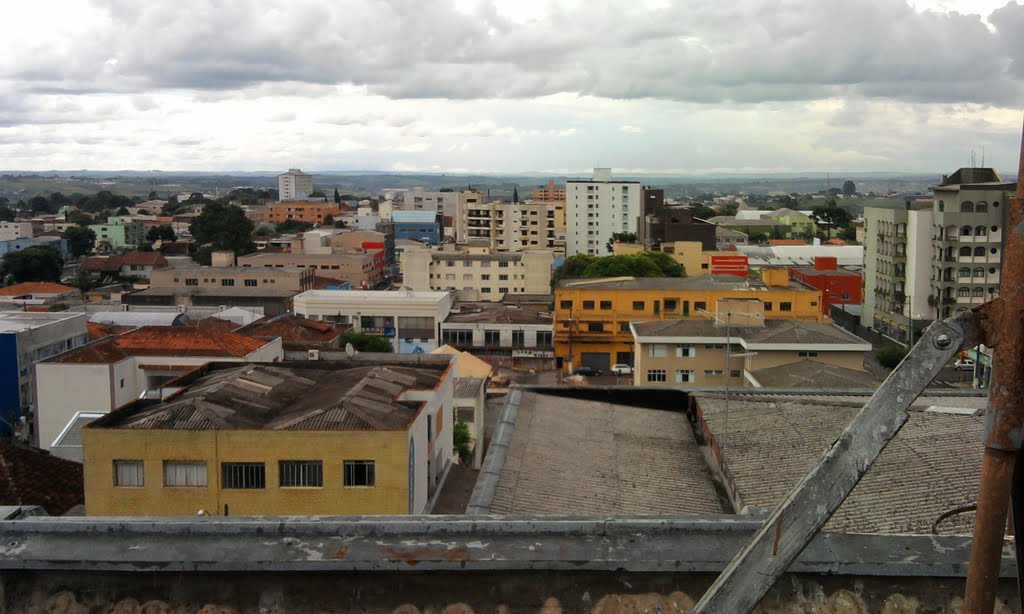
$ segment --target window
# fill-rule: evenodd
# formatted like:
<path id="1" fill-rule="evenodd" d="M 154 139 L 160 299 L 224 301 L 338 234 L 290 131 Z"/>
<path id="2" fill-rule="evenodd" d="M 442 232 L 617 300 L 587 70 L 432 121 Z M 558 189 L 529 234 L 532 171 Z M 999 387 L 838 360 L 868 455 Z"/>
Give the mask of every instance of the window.
<path id="1" fill-rule="evenodd" d="M 370 487 L 375 486 L 375 461 L 371 460 L 347 460 L 343 462 L 344 470 L 344 486 L 363 486 Z"/>
<path id="2" fill-rule="evenodd" d="M 224 462 L 222 466 L 222 487 L 226 489 L 265 489 L 265 465 L 261 462 Z"/>
<path id="3" fill-rule="evenodd" d="M 603 310 L 611 310 L 612 308 L 612 301 L 600 301 L 600 309 Z"/>
<path id="4" fill-rule="evenodd" d="M 492 278 L 490 274 L 481 274 L 481 280 L 484 281 L 488 281 Z M 571 301 L 563 301 L 563 304 L 567 303 L 571 306 Z"/>
<path id="5" fill-rule="evenodd" d="M 983 247 L 976 247 L 974 250 L 973 255 L 976 257 L 984 257 L 985 255 L 985 248 Z"/>
<path id="6" fill-rule="evenodd" d="M 525 344 L 525 335 L 523 330 L 512 330 L 512 345 L 515 347 L 523 347 Z"/>
<path id="7" fill-rule="evenodd" d="M 739 370 L 731 370 L 731 377 L 736 378 L 741 376 L 741 371 Z"/>
<path id="8" fill-rule="evenodd" d="M 790 302 L 781 302 L 780 305 L 780 310 L 783 311 L 792 311 L 792 306 Z"/>
<path id="9" fill-rule="evenodd" d="M 619 332 L 631 332 L 629 322 L 620 322 L 619 327 Z"/>
<path id="10" fill-rule="evenodd" d="M 499 281 L 507 281 L 509 278 L 510 277 L 506 274 L 500 274 L 499 277 Z"/>
<path id="11" fill-rule="evenodd" d="M 798 357 L 814 357 L 818 356 L 818 352 L 806 351 L 802 351 L 798 352 Z"/>
<path id="12" fill-rule="evenodd" d="M 122 389 L 125 387 L 125 379 L 123 378 L 121 378 L 119 384 Z"/>
<path id="13" fill-rule="evenodd" d="M 724 370 L 705 370 L 703 374 L 707 377 L 720 377 L 724 375 Z"/>
<path id="14" fill-rule="evenodd" d="M 587 332 L 603 332 L 603 322 L 587 322 Z"/>
<path id="15" fill-rule="evenodd" d="M 647 370 L 647 382 L 667 382 L 667 374 L 666 370 L 660 369 L 658 370 Z"/>
<path id="16" fill-rule="evenodd" d="M 961 257 L 971 256 L 972 251 L 970 247 L 964 246 L 959 249 L 958 254 Z"/>
<path id="17" fill-rule="evenodd" d="M 664 299 L 664 308 L 666 312 L 672 312 L 678 309 L 678 301 L 675 299 Z"/>
<path id="18" fill-rule="evenodd" d="M 480 292 L 483 293 L 487 294 L 491 293 L 491 288 L 489 287 L 481 287 Z"/>
<path id="19" fill-rule="evenodd" d="M 500 346 L 500 331 L 494 330 L 485 330 L 484 335 L 484 342 L 485 346 Z"/>
<path id="20" fill-rule="evenodd" d="M 449 260 L 445 262 L 446 267 L 453 267 L 455 266 L 455 262 L 451 260 Z"/>
<path id="21" fill-rule="evenodd" d="M 652 344 L 648 346 L 648 356 L 654 358 L 663 358 L 668 356 L 668 346 L 665 344 Z"/>
<path id="22" fill-rule="evenodd" d="M 588 310 L 593 310 L 595 306 L 595 302 L 591 300 L 589 301 L 585 300 L 584 302 L 583 300 L 583 309 Z"/>
<path id="23" fill-rule="evenodd" d="M 632 303 L 632 307 L 633 311 L 644 311 L 645 307 L 645 303 L 642 301 L 633 301 Z"/>
<path id="24" fill-rule="evenodd" d="M 970 295 L 970 289 L 966 287 L 962 287 L 957 289 L 957 296 L 960 297 L 969 297 Z"/>
<path id="25" fill-rule="evenodd" d="M 464 274 L 463 277 L 463 281 L 472 281 L 473 277 L 473 275 L 471 274 Z"/>
<path id="26" fill-rule="evenodd" d="M 685 345 L 676 345 L 675 352 L 676 357 L 691 357 L 695 356 L 695 349 L 693 346 Z"/>
<path id="27" fill-rule="evenodd" d="M 114 486 L 123 487 L 139 487 L 144 486 L 144 465 L 142 460 L 113 460 L 113 474 Z"/>
<path id="28" fill-rule="evenodd" d="M 507 294 L 509 292 L 509 288 L 505 287 L 501 287 L 500 289 L 499 287 L 499 293 L 503 294 Z"/>
<path id="29" fill-rule="evenodd" d="M 303 460 L 301 461 L 279 461 L 279 481 L 281 487 L 323 487 L 323 461 Z"/>
<path id="30" fill-rule="evenodd" d="M 442 339 L 443 343 L 451 345 L 472 345 L 472 340 L 473 334 L 471 330 L 452 330 L 442 330 Z"/>
<path id="31" fill-rule="evenodd" d="M 455 274 L 446 274 L 445 276 L 445 280 L 448 281 L 453 281 L 457 278 Z"/>
<path id="32" fill-rule="evenodd" d="M 694 304 L 694 309 L 697 310 L 706 310 L 707 304 L 706 306 L 706 302 L 702 301 L 695 301 Z"/>
<path id="33" fill-rule="evenodd" d="M 538 331 L 536 335 L 537 345 L 539 347 L 551 347 L 553 344 L 553 333 L 550 331 Z"/>
<path id="34" fill-rule="evenodd" d="M 163 461 L 164 482 L 164 486 L 171 487 L 203 487 L 207 486 L 207 463 L 203 461 Z"/>
<path id="35" fill-rule="evenodd" d="M 977 287 L 972 289 L 972 297 L 977 298 L 982 298 L 984 295 L 984 289 L 979 287 Z"/>
<path id="36" fill-rule="evenodd" d="M 690 370 L 677 370 L 675 373 L 675 383 L 686 383 L 695 382 L 694 371 Z"/>
<path id="37" fill-rule="evenodd" d="M 499 268 L 507 268 L 509 267 L 509 263 L 506 261 L 500 261 L 498 264 Z"/>
<path id="38" fill-rule="evenodd" d="M 185 281 L 185 285 L 188 286 L 198 286 L 198 278 L 186 278 Z"/>
<path id="39" fill-rule="evenodd" d="M 773 309 L 773 303 L 771 302 L 764 302 L 764 311 L 772 311 Z"/>
<path id="40" fill-rule="evenodd" d="M 979 267 L 973 270 L 973 277 L 978 278 L 983 278 L 985 275 L 985 271 L 983 268 Z"/>

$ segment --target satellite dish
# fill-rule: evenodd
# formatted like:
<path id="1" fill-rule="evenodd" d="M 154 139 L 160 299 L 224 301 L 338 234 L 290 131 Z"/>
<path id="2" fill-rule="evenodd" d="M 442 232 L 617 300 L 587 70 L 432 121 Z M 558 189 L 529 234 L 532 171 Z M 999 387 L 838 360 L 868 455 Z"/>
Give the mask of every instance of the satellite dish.
<path id="1" fill-rule="evenodd" d="M 346 343 L 345 350 L 346 355 L 351 358 L 357 353 L 353 345 L 349 342 L 350 343 Z"/>

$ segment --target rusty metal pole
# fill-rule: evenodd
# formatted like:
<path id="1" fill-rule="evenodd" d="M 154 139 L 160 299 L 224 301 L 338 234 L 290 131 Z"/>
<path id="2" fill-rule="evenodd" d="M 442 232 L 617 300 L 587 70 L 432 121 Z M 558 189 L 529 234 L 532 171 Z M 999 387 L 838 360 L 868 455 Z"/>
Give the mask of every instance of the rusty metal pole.
<path id="1" fill-rule="evenodd" d="M 991 614 L 994 605 L 1016 454 L 1024 442 L 1024 289 L 1024 137 L 1022 146 L 1015 198 L 1011 198 L 1005 215 L 1000 297 L 983 308 L 984 326 L 987 345 L 993 346 L 993 364 L 985 429 L 985 445 L 975 527 L 965 597 L 965 614 Z"/>

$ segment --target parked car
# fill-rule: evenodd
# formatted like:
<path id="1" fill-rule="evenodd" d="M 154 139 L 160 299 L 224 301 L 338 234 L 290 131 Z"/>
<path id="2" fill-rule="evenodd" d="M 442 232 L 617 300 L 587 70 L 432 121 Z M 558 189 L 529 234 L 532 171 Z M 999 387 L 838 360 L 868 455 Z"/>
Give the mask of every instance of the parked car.
<path id="1" fill-rule="evenodd" d="M 579 367 L 574 371 L 574 375 L 593 376 L 602 376 L 602 371 L 586 365 L 584 365 Z"/>
<path id="2" fill-rule="evenodd" d="M 630 365 L 626 364 L 615 364 L 610 368 L 612 374 L 619 375 L 633 375 L 633 369 Z"/>
<path id="3" fill-rule="evenodd" d="M 954 363 L 954 368 L 959 371 L 974 371 L 975 367 L 975 361 L 971 359 L 959 359 Z"/>

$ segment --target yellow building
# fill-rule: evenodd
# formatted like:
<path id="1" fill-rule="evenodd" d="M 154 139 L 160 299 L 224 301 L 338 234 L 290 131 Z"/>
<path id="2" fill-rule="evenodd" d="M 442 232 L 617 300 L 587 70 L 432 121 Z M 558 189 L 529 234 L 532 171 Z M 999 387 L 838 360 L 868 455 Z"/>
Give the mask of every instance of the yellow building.
<path id="1" fill-rule="evenodd" d="M 712 257 L 721 256 L 735 257 L 741 255 L 736 252 L 726 251 L 704 251 L 701 241 L 677 241 L 669 243 L 663 243 L 654 247 L 651 251 L 660 251 L 669 255 L 677 262 L 682 265 L 687 276 L 692 277 L 711 273 Z M 614 243 L 613 248 L 613 255 L 627 255 L 645 252 L 644 246 L 636 243 Z"/>
<path id="2" fill-rule="evenodd" d="M 103 516 L 238 515 L 337 515 L 425 513 L 430 496 L 453 457 L 453 381 L 450 357 L 440 356 L 374 366 L 357 358 L 347 362 L 259 363 L 242 365 L 212 362 L 173 383 L 181 389 L 160 401 L 141 400 L 95 421 L 82 430 L 86 514 Z"/>
<path id="3" fill-rule="evenodd" d="M 639 386 L 714 387 L 728 384 L 733 387 L 774 385 L 779 366 L 799 375 L 791 382 L 807 382 L 802 387 L 833 387 L 841 382 L 844 387 L 866 387 L 878 381 L 864 371 L 863 358 L 871 349 L 870 343 L 832 324 L 790 320 L 765 320 L 761 300 L 719 300 L 716 319 L 637 322 L 630 325 L 635 341 L 634 384 Z"/>
<path id="4" fill-rule="evenodd" d="M 709 319 L 721 299 L 756 299 L 762 302 L 765 319 L 822 322 L 826 320 L 820 309 L 821 291 L 788 279 L 786 271 L 765 270 L 762 280 L 725 275 L 708 275 L 684 278 L 637 278 L 563 279 L 555 287 L 555 356 L 563 359 L 564 368 L 586 365 L 606 372 L 612 364 L 633 364 L 634 339 L 629 327 L 630 322 L 685 319 Z"/>

